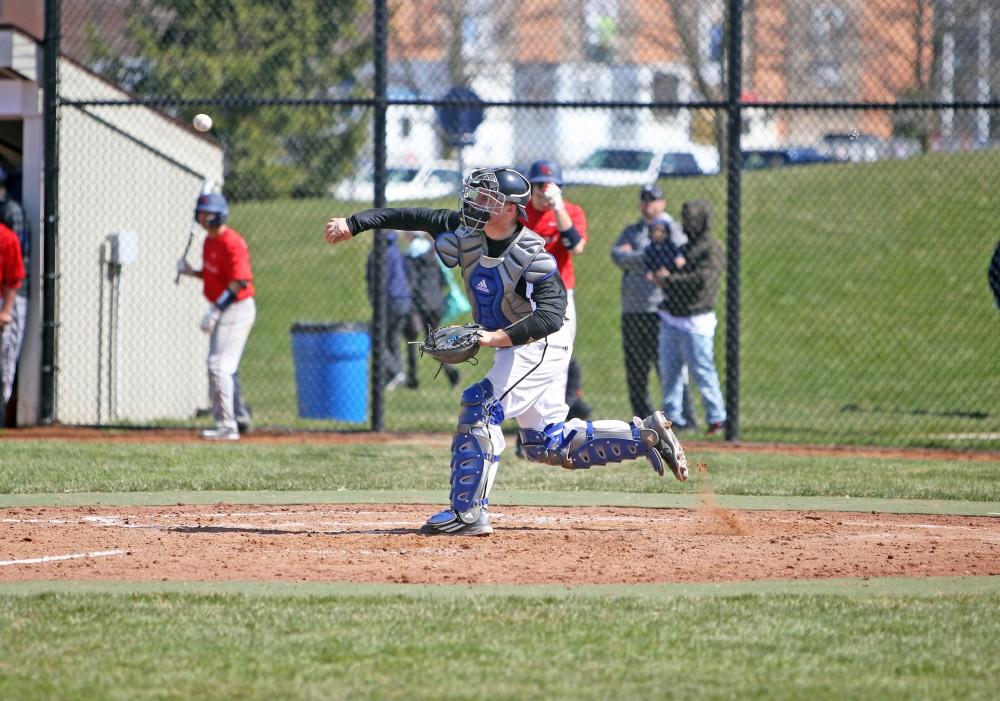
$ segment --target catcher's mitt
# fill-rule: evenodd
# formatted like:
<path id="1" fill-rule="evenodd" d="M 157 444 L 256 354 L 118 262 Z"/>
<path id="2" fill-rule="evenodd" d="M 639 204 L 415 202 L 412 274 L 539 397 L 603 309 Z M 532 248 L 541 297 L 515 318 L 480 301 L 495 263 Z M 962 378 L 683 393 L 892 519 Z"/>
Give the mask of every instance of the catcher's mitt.
<path id="1" fill-rule="evenodd" d="M 480 347 L 480 339 L 478 331 L 484 327 L 477 324 L 466 324 L 464 325 L 453 325 L 430 330 L 420 348 L 421 354 L 427 354 L 442 363 L 451 364 L 458 364 L 464 362 L 476 362 L 475 357 Z"/>

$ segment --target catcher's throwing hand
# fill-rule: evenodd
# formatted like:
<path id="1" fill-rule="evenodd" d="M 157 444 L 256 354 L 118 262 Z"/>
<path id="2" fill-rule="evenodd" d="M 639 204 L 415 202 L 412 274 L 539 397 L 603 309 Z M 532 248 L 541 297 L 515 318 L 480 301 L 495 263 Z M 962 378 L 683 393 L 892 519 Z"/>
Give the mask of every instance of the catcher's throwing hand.
<path id="1" fill-rule="evenodd" d="M 480 345 L 484 346 L 501 348 L 504 347 L 509 347 L 513 345 L 509 335 L 503 330 L 489 331 L 480 327 L 478 331 L 480 340 Z"/>
<path id="2" fill-rule="evenodd" d="M 328 243 L 332 245 L 348 240 L 352 238 L 352 234 L 348 226 L 346 218 L 333 217 L 329 219 L 325 227 L 325 238 Z"/>

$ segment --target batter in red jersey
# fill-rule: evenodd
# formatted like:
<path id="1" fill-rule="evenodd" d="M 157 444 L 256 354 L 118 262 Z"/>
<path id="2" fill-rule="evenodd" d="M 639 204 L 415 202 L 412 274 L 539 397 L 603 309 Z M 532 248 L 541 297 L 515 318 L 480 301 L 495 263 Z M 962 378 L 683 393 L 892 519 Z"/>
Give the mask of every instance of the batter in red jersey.
<path id="1" fill-rule="evenodd" d="M 563 183 L 561 167 L 556 163 L 548 160 L 539 160 L 532 164 L 528 173 L 528 179 L 531 184 L 531 198 L 525 209 L 527 227 L 542 236 L 545 241 L 545 248 L 555 259 L 568 296 L 566 327 L 569 331 L 571 342 L 575 341 L 576 325 L 576 314 L 574 297 L 575 275 L 572 258 L 582 253 L 588 241 L 586 216 L 582 207 L 563 199 L 562 191 Z M 590 418 L 591 409 L 583 399 L 581 385 L 581 369 L 575 358 L 570 358 L 566 391 L 566 401 L 570 408 L 568 418 Z"/>
<path id="2" fill-rule="evenodd" d="M 228 212 L 228 203 L 221 194 L 209 193 L 200 196 L 195 209 L 195 219 L 207 231 L 202 253 L 203 263 L 201 271 L 192 268 L 183 257 L 178 262 L 178 272 L 203 279 L 203 295 L 211 303 L 200 324 L 202 331 L 211 335 L 210 346 L 207 362 L 210 395 L 216 427 L 202 432 L 202 437 L 211 440 L 239 440 L 241 430 L 249 430 L 249 410 L 244 401 L 238 377 L 238 368 L 256 313 L 248 247 L 244 239 L 236 230 L 224 225 Z"/>

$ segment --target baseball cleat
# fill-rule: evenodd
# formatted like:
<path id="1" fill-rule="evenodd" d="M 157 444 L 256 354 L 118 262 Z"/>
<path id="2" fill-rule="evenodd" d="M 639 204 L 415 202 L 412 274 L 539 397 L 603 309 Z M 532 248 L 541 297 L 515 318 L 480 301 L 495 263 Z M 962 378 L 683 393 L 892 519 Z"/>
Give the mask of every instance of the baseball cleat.
<path id="1" fill-rule="evenodd" d="M 235 441 L 239 440 L 240 436 L 238 429 L 229 428 L 224 426 L 219 426 L 215 428 L 207 430 L 201 432 L 200 437 L 206 440 L 221 441 Z"/>
<path id="2" fill-rule="evenodd" d="M 659 441 L 653 448 L 662 456 L 663 460 L 678 480 L 683 481 L 688 478 L 688 462 L 682 446 L 671 428 L 672 424 L 665 416 L 662 411 L 657 411 L 642 421 L 642 425 L 646 428 L 655 431 Z"/>
<path id="3" fill-rule="evenodd" d="M 245 406 L 244 413 L 236 416 L 237 427 L 238 430 L 241 435 L 252 433 L 253 429 L 253 424 L 252 420 L 253 414 L 253 409 L 249 406 Z"/>
<path id="4" fill-rule="evenodd" d="M 490 535 L 493 531 L 489 515 L 486 508 L 482 508 L 479 518 L 471 524 L 464 523 L 452 509 L 446 509 L 431 516 L 420 529 L 420 533 L 426 535 L 480 536 Z"/>

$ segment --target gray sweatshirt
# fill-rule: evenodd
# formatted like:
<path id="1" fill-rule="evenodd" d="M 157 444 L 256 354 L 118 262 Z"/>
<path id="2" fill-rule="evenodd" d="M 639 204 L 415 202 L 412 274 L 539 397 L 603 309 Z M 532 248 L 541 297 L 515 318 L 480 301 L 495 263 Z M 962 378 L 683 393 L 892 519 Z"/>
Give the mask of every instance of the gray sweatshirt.
<path id="1" fill-rule="evenodd" d="M 663 290 L 655 283 L 645 279 L 646 269 L 643 258 L 644 249 L 650 244 L 649 226 L 641 220 L 623 229 L 611 251 L 611 259 L 623 272 L 621 287 L 621 314 L 640 313 L 656 313 L 663 298 Z M 675 222 L 671 219 L 670 225 L 672 237 L 678 228 Z M 633 250 L 627 251 L 620 248 L 627 243 Z"/>

